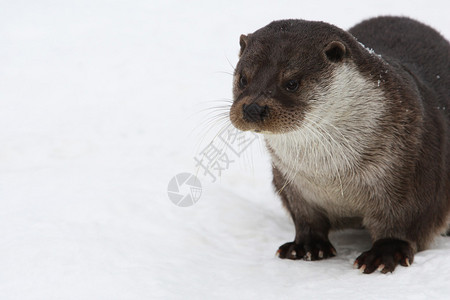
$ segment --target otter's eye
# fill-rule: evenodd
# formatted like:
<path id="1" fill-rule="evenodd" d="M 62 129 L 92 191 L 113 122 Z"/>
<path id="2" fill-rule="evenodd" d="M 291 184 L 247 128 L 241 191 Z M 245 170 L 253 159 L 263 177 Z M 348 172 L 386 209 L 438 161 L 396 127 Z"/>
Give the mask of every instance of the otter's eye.
<path id="1" fill-rule="evenodd" d="M 296 80 L 291 80 L 287 82 L 285 86 L 286 90 L 290 92 L 294 92 L 298 90 L 299 86 L 299 82 Z"/>
<path id="2" fill-rule="evenodd" d="M 239 84 L 240 88 L 244 88 L 246 87 L 248 83 L 246 78 L 245 75 L 241 75 L 239 80 Z"/>

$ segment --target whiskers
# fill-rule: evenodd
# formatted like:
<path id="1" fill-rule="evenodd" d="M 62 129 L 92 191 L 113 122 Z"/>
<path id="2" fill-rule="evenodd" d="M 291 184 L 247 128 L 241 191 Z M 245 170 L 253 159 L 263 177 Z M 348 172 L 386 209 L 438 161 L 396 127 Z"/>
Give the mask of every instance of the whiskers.
<path id="1" fill-rule="evenodd" d="M 211 132 L 215 132 L 215 133 L 210 143 L 212 143 L 216 137 L 232 126 L 231 122 L 229 118 L 229 113 L 231 106 L 233 102 L 231 99 L 220 99 L 222 100 L 217 100 L 206 102 L 209 107 L 204 108 L 195 113 L 200 116 L 201 121 L 197 125 L 192 131 L 200 131 L 199 136 L 197 136 L 198 144 L 196 148 L 198 153 L 198 148 L 200 144 L 204 144 L 204 140 L 209 136 Z"/>
<path id="2" fill-rule="evenodd" d="M 236 164 L 239 160 L 239 164 L 247 167 L 254 172 L 254 155 L 253 151 L 255 146 L 261 150 L 264 149 L 261 145 L 261 140 L 260 135 L 252 132 L 244 132 L 237 129 L 232 125 L 229 116 L 230 109 L 232 105 L 232 101 L 228 99 L 208 102 L 210 106 L 199 111 L 203 116 L 201 121 L 196 127 L 201 129 L 201 136 L 198 143 L 195 159 L 197 163 L 197 174 L 201 167 L 209 175 L 213 172 L 220 177 L 221 173 L 227 169 L 231 163 Z"/>
<path id="3" fill-rule="evenodd" d="M 282 155 L 282 160 L 286 165 L 286 169 L 284 173 L 285 182 L 278 192 L 281 193 L 288 185 L 292 184 L 299 173 L 302 173 L 304 180 L 309 180 L 309 178 L 315 178 L 320 179 L 324 177 L 335 182 L 341 196 L 344 196 L 345 189 L 343 177 L 352 172 L 355 159 L 359 152 L 354 149 L 359 146 L 358 142 L 353 139 L 349 140 L 343 131 L 334 124 L 327 120 L 311 113 L 306 113 L 304 121 L 300 126 L 287 133 L 280 136 L 275 146 Z"/>

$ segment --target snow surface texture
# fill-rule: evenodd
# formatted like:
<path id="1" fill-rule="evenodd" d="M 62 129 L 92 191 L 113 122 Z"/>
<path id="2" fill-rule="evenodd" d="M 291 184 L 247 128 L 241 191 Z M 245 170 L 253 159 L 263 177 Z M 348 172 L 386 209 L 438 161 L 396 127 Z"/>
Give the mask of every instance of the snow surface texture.
<path id="1" fill-rule="evenodd" d="M 212 112 L 201 109 L 221 104 L 209 101 L 231 98 L 231 66 L 237 62 L 239 34 L 252 32 L 275 19 L 300 18 L 325 21 L 347 28 L 366 18 L 383 14 L 411 16 L 429 24 L 450 39 L 449 4 L 443 1 L 373 1 L 348 4 L 341 1 L 256 1 L 252 2 L 100 1 L 18 1 L 0 1 L 0 299 L 250 299 L 254 298 L 375 299 L 450 299 L 450 238 L 439 237 L 429 250 L 418 253 L 411 268 L 400 267 L 392 274 L 363 275 L 352 268 L 353 259 L 370 247 L 370 239 L 364 231 L 353 230 L 333 233 L 331 239 L 338 252 L 338 257 L 317 262 L 280 260 L 274 256 L 278 246 L 293 239 L 294 231 L 291 221 L 271 187 L 269 159 L 259 138 L 239 157 L 227 151 L 233 161 L 214 184 L 196 168 L 194 159 L 220 129 L 220 122 L 205 122 Z M 172 177 L 181 172 L 197 173 L 203 187 L 201 198 L 194 206 L 184 208 L 175 205 L 168 199 L 167 186 Z"/>

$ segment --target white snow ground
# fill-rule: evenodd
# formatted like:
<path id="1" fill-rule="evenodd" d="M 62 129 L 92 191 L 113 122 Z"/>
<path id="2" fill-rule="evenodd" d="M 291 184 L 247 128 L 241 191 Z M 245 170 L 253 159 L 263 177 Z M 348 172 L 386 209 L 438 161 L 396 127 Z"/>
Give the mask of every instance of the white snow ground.
<path id="1" fill-rule="evenodd" d="M 293 225 L 271 189 L 268 158 L 258 141 L 239 158 L 227 152 L 234 161 L 215 184 L 198 172 L 203 188 L 199 203 L 187 208 L 176 207 L 168 198 L 167 185 L 172 177 L 181 172 L 197 173 L 194 159 L 218 131 L 218 125 L 206 135 L 208 112 L 198 112 L 211 105 L 208 101 L 231 98 L 231 65 L 236 64 L 239 34 L 251 32 L 275 19 L 300 18 L 325 21 L 347 28 L 365 18 L 382 14 L 411 16 L 431 25 L 450 38 L 449 3 L 444 1 L 360 1 L 352 4 L 341 1 L 227 1 L 223 3 L 188 1 L 18 1 L 0 1 L 0 299 L 250 299 L 254 298 L 277 299 L 311 298 L 322 299 L 450 299 L 450 238 L 439 237 L 429 250 L 418 253 L 411 268 L 398 267 L 393 274 L 361 275 L 351 264 L 359 253 L 371 247 L 369 237 L 362 231 L 346 231 L 332 234 L 331 238 L 338 251 L 338 257 L 318 262 L 286 261 L 273 256 L 279 245 L 293 239 Z"/>

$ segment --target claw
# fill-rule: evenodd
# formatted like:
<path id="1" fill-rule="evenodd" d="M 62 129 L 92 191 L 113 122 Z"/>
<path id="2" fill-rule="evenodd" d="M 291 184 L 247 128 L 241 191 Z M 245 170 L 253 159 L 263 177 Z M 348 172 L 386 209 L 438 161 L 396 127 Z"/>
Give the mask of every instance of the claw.
<path id="1" fill-rule="evenodd" d="M 362 273 L 364 273 L 365 268 L 366 270 L 366 265 L 365 264 L 363 265 L 359 268 L 359 271 Z"/>
<path id="2" fill-rule="evenodd" d="M 338 255 L 337 254 L 336 250 L 333 248 L 331 248 L 331 251 L 334 256 Z"/>
<path id="3" fill-rule="evenodd" d="M 311 261 L 312 260 L 312 256 L 311 252 L 307 252 L 305 256 L 305 258 L 307 261 Z"/>

